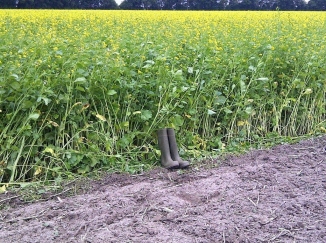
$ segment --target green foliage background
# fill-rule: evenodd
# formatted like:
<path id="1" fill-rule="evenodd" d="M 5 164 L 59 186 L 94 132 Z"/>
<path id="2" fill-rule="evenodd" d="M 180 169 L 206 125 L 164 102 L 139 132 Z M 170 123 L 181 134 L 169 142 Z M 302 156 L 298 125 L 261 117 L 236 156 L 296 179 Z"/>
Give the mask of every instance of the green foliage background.
<path id="1" fill-rule="evenodd" d="M 252 144 L 270 136 L 296 136 L 325 131 L 325 91 L 326 84 L 325 57 L 326 13 L 260 13 L 177 12 L 150 12 L 42 11 L 0 11 L 0 18 L 0 142 L 1 181 L 6 182 L 58 179 L 77 173 L 82 174 L 99 169 L 114 171 L 125 171 L 133 173 L 147 169 L 159 163 L 156 133 L 158 128 L 171 127 L 176 128 L 181 155 L 187 157 L 196 157 L 206 152 L 219 152 L 231 146 Z"/>

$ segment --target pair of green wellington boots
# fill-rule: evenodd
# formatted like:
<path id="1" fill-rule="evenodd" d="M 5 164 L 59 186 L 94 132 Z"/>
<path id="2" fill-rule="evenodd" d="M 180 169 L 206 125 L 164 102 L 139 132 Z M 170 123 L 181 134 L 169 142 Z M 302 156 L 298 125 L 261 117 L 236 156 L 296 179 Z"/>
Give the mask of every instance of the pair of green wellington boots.
<path id="1" fill-rule="evenodd" d="M 189 162 L 184 160 L 180 158 L 176 141 L 174 129 L 170 128 L 166 128 L 158 130 L 157 135 L 158 133 L 158 144 L 161 151 L 161 162 L 163 167 L 169 169 L 179 169 L 177 168 L 183 169 L 188 167 L 189 166 Z"/>

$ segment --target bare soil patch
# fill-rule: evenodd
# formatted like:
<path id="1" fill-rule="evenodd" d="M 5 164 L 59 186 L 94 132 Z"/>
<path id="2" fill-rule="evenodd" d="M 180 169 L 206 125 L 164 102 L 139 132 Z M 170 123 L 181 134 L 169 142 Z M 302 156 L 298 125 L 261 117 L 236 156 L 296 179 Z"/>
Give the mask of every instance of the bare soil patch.
<path id="1" fill-rule="evenodd" d="M 316 242 L 326 242 L 326 136 L 307 140 L 291 145 L 280 145 L 268 150 L 254 150 L 242 156 L 232 156 L 223 160 L 220 166 L 211 168 L 193 166 L 185 172 L 157 169 L 139 176 L 111 174 L 99 181 L 90 182 L 88 191 L 82 194 L 70 197 L 59 195 L 53 195 L 46 201 L 25 204 L 18 198 L 8 199 L 14 195 L 0 195 L 0 203 L 7 208 L 0 211 L 0 243 L 22 242 L 90 242 L 94 243 L 107 242 Z"/>

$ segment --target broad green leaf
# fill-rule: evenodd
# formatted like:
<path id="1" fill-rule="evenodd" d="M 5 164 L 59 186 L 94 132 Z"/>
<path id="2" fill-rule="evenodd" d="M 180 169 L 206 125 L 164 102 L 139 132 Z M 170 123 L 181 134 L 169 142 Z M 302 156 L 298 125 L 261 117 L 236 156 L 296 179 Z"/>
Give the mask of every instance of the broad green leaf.
<path id="1" fill-rule="evenodd" d="M 34 173 L 34 176 L 36 176 L 42 173 L 42 167 L 40 166 L 38 166 Z"/>
<path id="2" fill-rule="evenodd" d="M 35 103 L 29 100 L 27 100 L 22 103 L 22 107 L 26 109 L 33 107 L 33 106 Z"/>
<path id="3" fill-rule="evenodd" d="M 254 111 L 252 107 L 247 107 L 245 110 L 245 111 L 248 115 L 252 115 Z"/>
<path id="4" fill-rule="evenodd" d="M 266 47 L 266 49 L 271 50 L 275 49 L 274 48 L 271 44 L 268 44 Z"/>
<path id="5" fill-rule="evenodd" d="M 75 87 L 75 89 L 80 91 L 85 92 L 85 89 L 83 87 L 79 86 Z"/>
<path id="6" fill-rule="evenodd" d="M 37 113 L 33 113 L 29 115 L 29 119 L 33 120 L 37 120 L 40 116 L 41 115 Z"/>
<path id="7" fill-rule="evenodd" d="M 219 96 L 215 99 L 215 103 L 219 105 L 221 105 L 225 103 L 227 99 L 225 96 Z"/>
<path id="8" fill-rule="evenodd" d="M 120 126 L 125 128 L 128 127 L 129 127 L 129 121 L 125 121 L 121 123 L 120 122 Z"/>
<path id="9" fill-rule="evenodd" d="M 152 114 L 151 111 L 147 110 L 142 110 L 141 113 L 141 119 L 145 121 L 151 119 L 152 118 Z"/>
<path id="10" fill-rule="evenodd" d="M 16 74 L 11 74 L 10 77 L 12 77 L 17 81 L 19 81 L 19 76 Z"/>
<path id="11" fill-rule="evenodd" d="M 182 70 L 178 70 L 173 74 L 176 76 L 182 76 L 183 73 Z"/>
<path id="12" fill-rule="evenodd" d="M 18 90 L 20 89 L 20 83 L 16 81 L 12 82 L 9 84 L 13 89 Z"/>
<path id="13" fill-rule="evenodd" d="M 221 96 L 222 94 L 223 93 L 219 91 L 215 91 L 215 95 L 217 96 Z"/>
<path id="14" fill-rule="evenodd" d="M 46 106 L 47 105 L 50 103 L 51 99 L 44 97 L 42 98 Z"/>
<path id="15" fill-rule="evenodd" d="M 103 116 L 99 114 L 96 114 L 96 116 L 99 120 L 104 121 L 106 121 L 106 118 Z"/>
<path id="16" fill-rule="evenodd" d="M 77 78 L 74 82 L 80 84 L 86 83 L 86 81 L 87 81 L 85 77 L 81 77 Z"/>
<path id="17" fill-rule="evenodd" d="M 251 71 L 256 71 L 256 67 L 255 67 L 251 65 L 250 65 L 248 69 Z"/>
<path id="18" fill-rule="evenodd" d="M 118 93 L 114 90 L 109 90 L 107 93 L 107 95 L 111 96 L 116 94 Z"/>
<path id="19" fill-rule="evenodd" d="M 51 99 L 44 97 L 40 96 L 39 98 L 38 96 L 37 102 L 41 102 L 39 101 L 43 100 L 46 106 L 47 105 L 50 103 Z"/>
<path id="20" fill-rule="evenodd" d="M 182 126 L 184 122 L 184 118 L 183 117 L 179 115 L 176 115 L 174 116 L 169 119 L 170 121 L 170 125 L 175 128 L 177 127 L 181 127 Z"/>
<path id="21" fill-rule="evenodd" d="M 131 133 L 132 134 L 126 134 L 121 138 L 117 141 L 118 145 L 122 148 L 126 148 L 127 147 L 132 143 L 135 136 L 135 135 Z"/>
<path id="22" fill-rule="evenodd" d="M 91 161 L 90 165 L 92 168 L 96 166 L 96 165 L 100 163 L 98 160 L 92 157 L 89 157 L 89 158 Z"/>
<path id="23" fill-rule="evenodd" d="M 263 78 L 258 78 L 255 80 L 260 81 L 266 81 L 270 80 L 266 77 L 261 77 Z"/>
<path id="24" fill-rule="evenodd" d="M 83 69 L 77 69 L 77 71 L 76 72 L 81 75 L 85 74 L 87 72 Z"/>
<path id="25" fill-rule="evenodd" d="M 0 194 L 4 193 L 8 190 L 6 190 L 6 185 L 4 185 L 0 187 Z"/>
<path id="26" fill-rule="evenodd" d="M 147 69 L 152 67 L 152 65 L 151 64 L 147 64 L 145 65 L 141 68 Z"/>
<path id="27" fill-rule="evenodd" d="M 241 80 L 240 82 L 240 86 L 241 94 L 244 94 L 245 93 L 247 88 L 245 82 Z"/>
<path id="28" fill-rule="evenodd" d="M 156 63 L 152 60 L 146 60 L 145 63 L 147 64 L 154 65 Z"/>
<path id="29" fill-rule="evenodd" d="M 313 90 L 311 88 L 307 88 L 304 92 L 303 94 L 307 95 L 313 93 Z"/>
<path id="30" fill-rule="evenodd" d="M 20 182 L 19 184 L 20 188 L 25 188 L 31 185 L 30 182 Z"/>
<path id="31" fill-rule="evenodd" d="M 55 154 L 55 153 L 53 149 L 49 147 L 46 147 L 43 151 L 43 153 L 50 153 L 53 157 Z"/>
<path id="32" fill-rule="evenodd" d="M 227 114 L 229 114 L 233 113 L 232 110 L 228 109 L 229 108 L 224 108 L 224 112 Z"/>
<path id="33" fill-rule="evenodd" d="M 88 166 L 84 166 L 86 167 L 78 168 L 77 171 L 79 174 L 84 174 L 90 171 L 90 167 Z"/>
<path id="34" fill-rule="evenodd" d="M 212 115 L 216 114 L 216 112 L 212 110 L 208 109 L 208 115 Z"/>
<path id="35" fill-rule="evenodd" d="M 11 118 L 13 114 L 14 113 L 8 113 L 7 112 L 6 117 L 8 120 L 11 119 Z"/>

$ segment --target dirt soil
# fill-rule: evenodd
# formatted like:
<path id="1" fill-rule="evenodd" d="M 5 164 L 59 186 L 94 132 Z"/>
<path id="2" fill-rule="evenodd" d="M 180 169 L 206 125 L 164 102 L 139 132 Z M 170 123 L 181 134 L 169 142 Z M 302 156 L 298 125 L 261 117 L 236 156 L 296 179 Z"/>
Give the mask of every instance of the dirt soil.
<path id="1" fill-rule="evenodd" d="M 222 160 L 202 162 L 204 166 L 194 165 L 185 172 L 157 169 L 144 174 L 135 176 L 114 174 L 109 175 L 99 181 L 89 182 L 87 193 L 66 197 L 62 194 L 52 195 L 48 200 L 25 204 L 21 199 L 10 194 L 1 194 L 0 199 L 0 206 L 5 207 L 0 213 L 0 243 L 27 242 L 90 242 L 94 243 L 109 242 L 259 242 L 326 242 L 326 136 L 302 141 L 293 145 L 280 145 L 268 150 L 253 150 L 245 155 L 228 157 Z M 221 166 L 208 166 L 219 162 Z"/>

